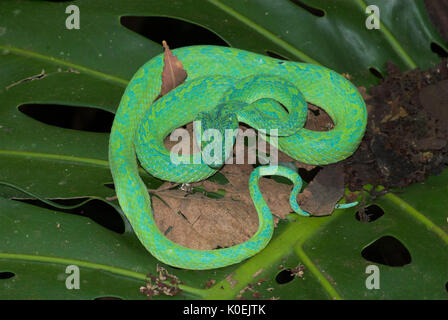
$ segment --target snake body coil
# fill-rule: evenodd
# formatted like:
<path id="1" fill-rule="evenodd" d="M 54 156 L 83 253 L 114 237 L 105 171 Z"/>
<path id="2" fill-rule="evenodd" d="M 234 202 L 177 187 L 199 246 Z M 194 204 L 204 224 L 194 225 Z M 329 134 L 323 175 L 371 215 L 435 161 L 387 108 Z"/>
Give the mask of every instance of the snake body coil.
<path id="1" fill-rule="evenodd" d="M 137 154 L 141 164 L 149 173 L 163 180 L 175 182 L 190 182 L 203 180 L 214 174 L 223 161 L 208 164 L 203 162 L 194 164 L 190 162 L 192 156 L 184 156 L 186 161 L 173 162 L 163 142 L 164 138 L 175 129 L 199 118 L 206 127 L 221 126 L 220 130 L 237 127 L 238 122 L 244 122 L 255 128 L 278 128 L 278 148 L 290 156 L 304 163 L 322 165 L 333 163 L 345 159 L 355 151 L 363 137 L 367 120 L 367 114 L 364 102 L 356 88 L 342 76 L 324 67 L 302 63 L 284 61 L 233 48 L 210 46 L 193 46 L 173 50 L 173 54 L 181 61 L 188 74 L 187 81 L 153 103 L 160 91 L 163 65 L 163 54 L 155 57 L 142 66 L 134 76 L 126 89 L 115 117 L 110 137 L 109 158 L 113 178 L 120 205 L 141 242 L 152 255 L 166 264 L 187 269 L 213 269 L 237 263 L 255 254 L 264 248 L 272 237 L 273 229 L 272 215 L 258 188 L 258 179 L 262 176 L 275 174 L 286 177 L 292 181 L 294 185 L 290 200 L 291 207 L 299 214 L 308 215 L 297 206 L 296 197 L 302 186 L 301 177 L 291 169 L 281 166 L 265 166 L 256 168 L 250 176 L 249 188 L 259 219 L 259 229 L 248 241 L 228 248 L 212 250 L 194 250 L 179 245 L 167 239 L 157 227 L 153 218 L 151 202 L 146 187 L 138 173 Z M 306 101 L 322 107 L 333 120 L 335 126 L 332 130 L 323 132 L 312 131 L 302 128 L 306 119 Z M 287 113 L 278 102 L 288 108 Z"/>

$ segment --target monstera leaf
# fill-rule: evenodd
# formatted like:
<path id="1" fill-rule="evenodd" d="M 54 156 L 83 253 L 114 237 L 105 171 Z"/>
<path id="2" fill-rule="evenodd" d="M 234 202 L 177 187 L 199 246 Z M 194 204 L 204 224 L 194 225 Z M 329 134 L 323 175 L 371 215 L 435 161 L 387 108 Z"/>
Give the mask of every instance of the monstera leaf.
<path id="1" fill-rule="evenodd" d="M 163 35 L 169 44 L 181 38 L 185 44 L 209 44 L 209 40 L 198 40 L 195 33 L 187 34 L 199 27 L 212 41 L 264 54 L 277 55 L 288 59 L 321 64 L 346 74 L 358 85 L 370 86 L 378 81 L 374 74 L 384 73 L 385 62 L 390 60 L 404 69 L 430 67 L 439 60 L 430 45 L 445 47 L 429 22 L 422 1 L 308 1 L 286 0 L 276 1 L 260 0 L 247 2 L 238 0 L 180 1 L 93 1 L 81 0 L 66 2 L 10 0 L 0 2 L 0 188 L 0 299 L 88 299 L 109 297 L 147 299 L 139 290 L 148 273 L 157 275 L 157 266 L 163 265 L 146 252 L 134 235 L 113 197 L 112 181 L 107 160 L 108 136 L 107 128 L 100 132 L 64 128 L 44 116 L 50 113 L 66 119 L 74 109 L 81 122 L 92 121 L 83 111 L 93 111 L 110 121 L 128 81 L 140 66 L 163 49 L 160 44 L 133 31 L 128 17 L 151 17 L 154 28 L 140 33 L 154 33 L 153 40 Z M 162 266 L 179 279 L 182 292 L 172 296 L 160 295 L 152 298 L 203 299 L 233 299 L 239 297 L 269 299 L 447 298 L 447 253 L 446 190 L 448 175 L 444 174 L 395 194 L 388 194 L 374 202 L 385 214 L 367 224 L 356 219 L 355 209 L 340 211 L 328 217 L 310 218 L 291 216 L 280 224 L 267 248 L 252 258 L 237 265 L 210 271 L 188 271 Z M 381 28 L 369 30 L 365 27 L 366 7 L 372 4 L 380 7 Z M 68 29 L 66 8 L 73 4 L 79 8 L 80 29 Z M 70 264 L 80 269 L 80 288 L 68 290 L 66 281 Z M 380 287 L 368 289 L 366 268 L 370 265 L 378 266 Z M 171 39 L 165 21 L 180 21 L 180 26 Z M 161 182 L 141 172 L 149 188 L 157 188 Z M 401 254 L 399 259 L 388 251 L 390 240 Z M 31 200 L 37 194 L 42 200 Z"/>

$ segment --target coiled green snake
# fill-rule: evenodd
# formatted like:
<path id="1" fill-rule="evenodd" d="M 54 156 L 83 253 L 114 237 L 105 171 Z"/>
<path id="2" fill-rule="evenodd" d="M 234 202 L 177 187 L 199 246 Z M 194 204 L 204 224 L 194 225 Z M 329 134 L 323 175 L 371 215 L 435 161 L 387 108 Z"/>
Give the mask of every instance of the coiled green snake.
<path id="1" fill-rule="evenodd" d="M 365 104 L 357 89 L 347 80 L 337 73 L 322 66 L 280 60 L 239 49 L 206 45 L 186 47 L 173 50 L 173 54 L 181 61 L 189 76 L 185 82 L 154 102 L 160 91 L 163 55 L 156 56 L 141 67 L 132 78 L 123 95 L 112 126 L 109 147 L 109 159 L 113 178 L 120 205 L 142 244 L 157 259 L 169 265 L 181 268 L 198 270 L 218 268 L 234 264 L 254 255 L 267 245 L 273 234 L 273 221 L 271 213 L 258 187 L 258 181 L 261 176 L 278 175 L 290 179 L 294 184 L 290 199 L 291 209 L 302 215 L 309 215 L 298 207 L 296 197 L 302 186 L 302 180 L 296 172 L 289 168 L 277 165 L 256 167 L 249 178 L 249 190 L 258 215 L 259 222 L 258 231 L 247 241 L 231 247 L 212 250 L 196 250 L 181 246 L 167 239 L 157 227 L 152 214 L 152 207 L 147 188 L 138 173 L 137 156 L 144 169 L 152 175 L 163 180 L 180 183 L 185 183 L 203 180 L 214 174 L 223 163 L 231 146 L 223 147 L 223 153 L 217 153 L 198 163 L 191 162 L 192 155 L 183 156 L 184 161 L 172 161 L 169 150 L 164 146 L 164 139 L 175 129 L 196 120 L 200 121 L 201 128 L 194 133 L 200 138 L 205 129 L 214 128 L 223 133 L 225 129 L 236 129 L 240 121 L 256 129 L 278 129 L 277 147 L 293 158 L 308 164 L 323 165 L 337 162 L 350 156 L 357 148 L 365 132 L 367 117 Z M 312 131 L 303 128 L 306 118 L 306 101 L 314 104 L 325 110 L 334 122 L 334 129 L 327 131 Z"/>

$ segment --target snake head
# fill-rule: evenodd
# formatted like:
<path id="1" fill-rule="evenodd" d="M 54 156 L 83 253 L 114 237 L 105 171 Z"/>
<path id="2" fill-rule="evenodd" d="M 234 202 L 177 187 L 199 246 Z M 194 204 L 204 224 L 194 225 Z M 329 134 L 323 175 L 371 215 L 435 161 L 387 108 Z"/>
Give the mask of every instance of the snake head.
<path id="1" fill-rule="evenodd" d="M 200 112 L 197 117 L 194 123 L 194 132 L 197 143 L 200 141 L 200 145 L 203 162 L 212 168 L 217 170 L 222 166 L 230 155 L 235 141 L 238 128 L 238 119 L 236 114 L 228 109 L 218 106 L 218 107 L 208 112 Z"/>

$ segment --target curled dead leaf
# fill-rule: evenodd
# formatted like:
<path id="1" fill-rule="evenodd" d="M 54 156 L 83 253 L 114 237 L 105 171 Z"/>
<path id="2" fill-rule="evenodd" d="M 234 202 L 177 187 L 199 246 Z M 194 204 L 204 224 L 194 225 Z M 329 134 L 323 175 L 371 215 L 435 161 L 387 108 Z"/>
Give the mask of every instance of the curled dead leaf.
<path id="1" fill-rule="evenodd" d="M 159 95 L 156 100 L 178 86 L 184 82 L 187 77 L 187 73 L 184 69 L 182 63 L 173 54 L 169 48 L 168 44 L 163 40 L 162 44 L 165 50 L 164 53 L 164 65 L 162 73 L 162 82 L 161 91 Z"/>
<path id="2" fill-rule="evenodd" d="M 339 163 L 336 164 L 325 166 L 315 177 L 297 198 L 301 208 L 312 215 L 317 216 L 330 215 L 333 211 L 336 203 L 340 200 L 344 193 L 344 175 L 343 166 Z"/>

